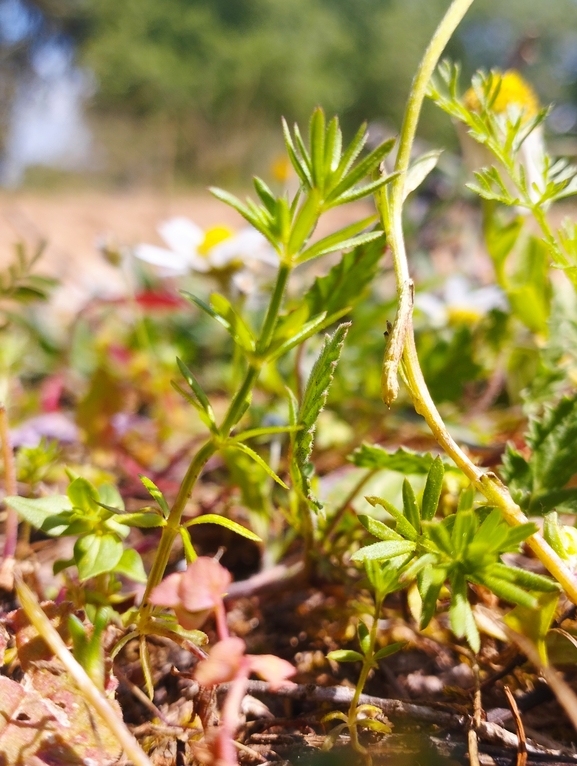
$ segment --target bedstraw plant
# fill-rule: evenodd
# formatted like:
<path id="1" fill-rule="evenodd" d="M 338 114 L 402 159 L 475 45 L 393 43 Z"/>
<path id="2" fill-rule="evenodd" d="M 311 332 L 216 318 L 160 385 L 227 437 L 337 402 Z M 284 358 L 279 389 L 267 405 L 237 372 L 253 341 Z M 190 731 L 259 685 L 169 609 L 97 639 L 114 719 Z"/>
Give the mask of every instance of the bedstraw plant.
<path id="1" fill-rule="evenodd" d="M 184 298 L 218 324 L 234 343 L 238 385 L 223 414 L 218 416 L 194 371 L 178 360 L 182 380 L 173 385 L 191 405 L 206 428 L 206 438 L 193 455 L 172 503 L 149 478 L 141 478 L 154 503 L 127 514 L 117 491 L 73 477 L 66 496 L 36 499 L 9 497 L 6 502 L 25 520 L 51 535 L 77 535 L 73 559 L 57 563 L 56 570 L 75 565 L 80 583 L 95 582 L 86 604 L 112 606 L 115 578 L 121 574 L 146 583 L 141 604 L 121 616 L 127 631 L 112 654 L 137 637 L 149 696 L 154 692 L 146 638 L 152 635 L 175 638 L 202 658 L 195 676 L 201 684 L 231 683 L 218 735 L 208 746 L 216 763 L 234 764 L 236 758 L 232 742 L 248 674 L 252 669 L 279 684 L 292 672 L 276 658 L 246 656 L 243 641 L 229 636 L 222 599 L 230 578 L 220 564 L 196 556 L 194 530 L 198 523 L 215 523 L 255 540 L 256 534 L 216 513 L 184 521 L 184 511 L 207 462 L 219 451 L 229 460 L 251 461 L 271 482 L 271 493 L 302 541 L 305 566 L 312 567 L 324 528 L 333 535 L 343 515 L 327 523 L 315 486 L 312 453 L 315 432 L 351 323 L 341 321 L 374 276 L 385 247 L 391 252 L 397 287 L 397 314 L 388 327 L 382 369 L 382 397 L 392 407 L 403 383 L 418 413 L 425 420 L 445 457 L 389 453 L 367 445 L 354 462 L 377 470 L 411 462 L 427 479 L 421 495 L 404 479 L 401 510 L 385 497 L 366 498 L 379 514 L 359 516 L 359 522 L 377 541 L 350 550 L 347 559 L 365 565 L 367 586 L 375 596 L 372 619 L 357 626 L 360 651 L 338 650 L 329 656 L 338 662 L 361 662 L 360 679 L 348 713 L 332 713 L 325 720 L 340 720 L 328 742 L 348 727 L 354 748 L 365 753 L 358 730 L 388 731 L 388 725 L 357 702 L 372 667 L 401 646 L 393 644 L 377 650 L 379 616 L 387 595 L 408 588 L 413 612 L 422 629 L 439 613 L 439 594 L 448 595 L 450 626 L 457 637 L 466 639 L 472 652 L 479 652 L 481 637 L 473 595 L 484 588 L 514 608 L 518 627 L 528 623 L 518 615 L 550 605 L 540 638 L 546 634 L 560 589 L 577 604 L 577 585 L 571 566 L 577 545 L 555 515 L 555 509 L 575 511 L 574 464 L 575 396 L 553 403 L 532 423 L 527 440 L 532 456 L 508 448 L 500 477 L 477 466 L 451 436 L 430 394 L 421 370 L 413 328 L 414 289 L 405 240 L 403 215 L 407 197 L 418 188 L 439 161 L 437 150 L 414 158 L 413 145 L 423 100 L 428 96 L 466 128 L 467 136 L 486 150 L 487 166 L 477 169 L 472 189 L 484 199 L 485 234 L 499 283 L 509 298 L 512 312 L 531 332 L 546 332 L 551 310 L 551 288 L 542 278 L 551 264 L 577 286 L 577 238 L 572 223 L 555 232 L 545 215 L 552 203 L 577 192 L 577 172 L 565 161 L 551 159 L 540 144 L 529 168 L 524 149 L 541 128 L 547 112 L 510 96 L 507 76 L 497 71 L 475 75 L 470 91 L 459 93 L 459 68 L 439 61 L 446 44 L 473 0 L 453 0 L 433 37 L 414 78 L 398 140 L 389 139 L 365 154 L 366 125 L 345 145 L 337 117 L 327 122 L 322 108 L 314 110 L 306 137 L 283 121 L 285 148 L 300 185 L 294 194 L 275 194 L 261 178 L 254 178 L 255 199 L 242 200 L 218 188 L 211 192 L 232 207 L 267 240 L 278 256 L 278 270 L 265 311 L 256 315 L 214 292 L 207 301 L 187 292 Z M 278 362 L 291 353 L 297 366 L 285 389 L 284 422 L 272 426 L 259 420 L 251 403 L 262 372 L 273 373 Z M 286 303 L 288 280 L 296 266 L 344 250 L 341 261 L 312 285 L 296 307 Z M 325 211 L 374 194 L 377 212 L 318 240 L 313 236 Z M 130 526 L 159 529 L 160 537 L 150 572 L 145 576 L 139 556 L 122 545 Z M 310 338 L 329 328 L 305 385 L 300 384 L 299 350 Z M 257 449 L 259 440 L 284 437 L 288 446 L 286 466 L 272 467 Z M 508 563 L 502 556 L 519 551 L 522 544 L 530 548 L 550 575 L 535 574 Z M 207 638 L 200 630 L 209 611 L 215 611 L 219 641 L 206 658 L 202 646 Z M 188 570 L 164 578 L 176 538 L 182 539 Z M 442 502 L 448 466 L 461 481 L 456 510 Z M 89 642 L 75 629 L 76 653 L 90 654 Z M 534 294 L 541 316 L 535 322 L 524 302 Z M 528 517 L 547 514 L 544 535 Z M 541 234 L 526 233 L 528 215 L 535 218 Z M 385 161 L 397 143 L 393 172 L 385 171 Z M 527 278 L 524 263 L 539 265 Z"/>

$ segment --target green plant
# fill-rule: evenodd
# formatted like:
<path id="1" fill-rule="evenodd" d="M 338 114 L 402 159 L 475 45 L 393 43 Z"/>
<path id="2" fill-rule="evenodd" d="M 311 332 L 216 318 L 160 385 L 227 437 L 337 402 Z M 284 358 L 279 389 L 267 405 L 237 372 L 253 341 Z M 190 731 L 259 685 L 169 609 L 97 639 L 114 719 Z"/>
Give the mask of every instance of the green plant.
<path id="1" fill-rule="evenodd" d="M 422 501 L 419 505 L 409 482 L 405 479 L 403 486 L 403 511 L 399 510 L 387 500 L 375 497 L 367 497 L 369 504 L 382 506 L 394 520 L 393 528 L 376 519 L 363 515 L 359 517 L 364 527 L 381 541 L 362 548 L 352 555 L 355 561 L 391 561 L 391 565 L 399 569 L 399 581 L 407 585 L 416 578 L 421 601 L 420 628 L 425 628 L 436 613 L 440 590 L 448 583 L 450 587 L 450 601 L 449 614 L 451 627 L 456 636 L 466 638 L 473 651 L 479 652 L 480 638 L 471 607 L 468 585 L 482 585 L 505 601 L 534 609 L 538 608 L 538 599 L 532 592 L 557 593 L 560 587 L 551 579 L 501 562 L 503 553 L 518 551 L 519 545 L 538 529 L 533 522 L 511 527 L 504 521 L 500 509 L 484 506 L 474 508 L 474 491 L 472 487 L 461 493 L 457 511 L 442 520 L 435 520 L 440 496 L 444 470 L 440 458 L 436 458 L 428 473 Z"/>
<path id="2" fill-rule="evenodd" d="M 458 400 L 463 381 L 511 348 L 516 331 L 530 338 L 532 355 L 543 368 L 548 367 L 539 347 L 558 297 L 548 282 L 549 259 L 576 285 L 576 238 L 573 224 L 554 232 L 546 216 L 550 204 L 576 191 L 574 168 L 539 153 L 538 176 L 532 178 L 522 155 L 531 136 L 536 136 L 546 112 L 496 107 L 507 77 L 496 72 L 476 77 L 470 95 L 458 94 L 457 69 L 441 64 L 437 80 L 431 81 L 442 52 L 473 0 L 453 0 L 424 56 L 411 89 L 393 172 L 387 174 L 383 165 L 395 142 L 387 140 L 363 156 L 367 135 L 364 125 L 345 147 L 337 117 L 327 122 L 320 107 L 313 112 L 306 141 L 298 128 L 282 123 L 287 154 L 300 183 L 296 194 L 276 193 L 260 178 L 253 179 L 257 200 L 242 201 L 219 188 L 211 193 L 237 211 L 274 248 L 279 265 L 266 309 L 254 311 L 218 293 L 200 296 L 184 290 L 187 303 L 210 319 L 232 347 L 232 394 L 224 401 L 189 364 L 177 359 L 183 381 L 172 383 L 204 430 L 203 442 L 194 444 L 184 476 L 171 503 L 151 478 L 140 477 L 153 503 L 128 513 L 117 490 L 105 484 L 98 489 L 85 479 L 73 478 L 66 496 L 23 498 L 11 492 L 6 502 L 24 519 L 48 535 L 76 535 L 73 558 L 55 563 L 56 572 L 75 566 L 94 629 L 91 637 L 74 621 L 70 624 L 75 653 L 99 685 L 103 666 L 97 640 L 107 613 L 101 607 L 115 604 L 119 574 L 146 583 L 142 603 L 122 616 L 127 631 L 112 651 L 113 658 L 134 638 L 138 641 L 147 691 L 154 696 L 153 671 L 146 639 L 154 635 L 177 641 L 203 659 L 208 687 L 227 679 L 235 685 L 216 747 L 232 765 L 239 698 L 258 659 L 246 654 L 242 640 L 228 637 L 222 595 L 231 579 L 221 571 L 216 578 L 218 587 L 207 606 L 194 572 L 223 568 L 210 559 L 198 560 L 193 531 L 198 524 L 213 523 L 259 543 L 257 535 L 220 512 L 186 518 L 186 506 L 207 463 L 219 452 L 247 504 L 266 519 L 278 506 L 290 528 L 278 549 L 300 536 L 305 569 L 311 570 L 320 551 L 330 554 L 340 530 L 354 562 L 363 562 L 374 599 L 371 620 L 358 625 L 359 652 L 344 650 L 330 654 L 332 660 L 361 662 L 361 672 L 348 713 L 332 713 L 325 719 L 341 721 L 327 739 L 328 745 L 347 727 L 354 747 L 360 752 L 359 729 L 388 733 L 388 725 L 374 717 L 375 709 L 357 704 L 369 673 L 397 644 L 377 649 L 379 621 L 385 597 L 401 588 L 411 589 L 413 613 L 423 629 L 440 613 L 439 601 L 447 599 L 450 626 L 476 654 L 481 647 L 477 602 L 487 593 L 514 606 L 504 619 L 536 641 L 542 657 L 561 588 L 577 604 L 577 586 L 573 575 L 574 537 L 559 524 L 554 509 L 575 511 L 573 447 L 576 427 L 574 395 L 551 403 L 532 422 L 525 441 L 532 454 L 509 446 L 499 476 L 483 469 L 455 441 L 435 402 Z M 447 112 L 464 123 L 474 139 L 490 152 L 496 164 L 478 170 L 472 189 L 485 200 L 485 236 L 498 281 L 510 303 L 482 327 L 456 324 L 439 343 L 429 327 L 429 361 L 437 350 L 438 377 L 457 376 L 433 399 L 421 370 L 413 328 L 414 284 L 409 268 L 404 220 L 407 199 L 436 168 L 440 152 L 431 151 L 411 159 L 418 118 L 427 92 Z M 375 275 L 386 243 L 392 254 L 398 298 L 395 321 L 389 324 L 381 378 L 382 397 L 389 408 L 401 394 L 400 380 L 446 457 L 363 445 L 351 456 L 355 465 L 368 470 L 327 520 L 313 462 L 314 438 L 352 322 L 343 321 Z M 379 541 L 358 548 L 359 528 L 353 529 L 347 510 L 366 482 L 382 470 L 403 475 L 402 510 L 388 497 L 368 495 L 376 515 L 359 514 L 362 526 Z M 379 212 L 315 240 L 319 220 L 326 211 L 374 194 Z M 346 252 L 328 274 L 315 280 L 298 301 L 291 301 L 288 280 L 296 267 L 337 250 Z M 159 537 L 150 572 L 145 575 L 139 555 L 124 545 L 130 526 L 155 530 Z M 89 421 L 93 402 L 104 408 L 103 383 L 120 396 L 123 384 L 103 364 L 93 375 L 82 415 Z M 206 611 L 214 608 L 222 644 L 210 663 L 199 648 L 208 638 L 200 630 Z M 523 543 L 532 549 L 552 578 L 508 564 L 504 554 L 518 553 Z M 174 544 L 181 538 L 188 572 L 165 575 Z M 306 383 L 302 372 L 305 344 L 330 327 L 317 347 Z M 542 235 L 525 235 L 520 208 L 534 215 Z M 365 328 L 385 322 L 379 307 L 365 314 Z M 235 657 L 234 672 L 219 676 L 228 647 Z M 547 514 L 543 535 L 526 514 Z M 424 481 L 422 497 L 406 477 L 420 474 Z M 29 481 L 41 474 L 42 462 L 30 460 Z M 364 402 L 366 417 L 376 420 L 377 405 Z M 485 355 L 481 365 L 469 345 L 479 343 Z M 288 448 L 284 457 L 276 450 L 283 438 Z M 267 460 L 263 444 L 274 441 Z M 105 416 L 101 434 L 111 427 Z M 263 403 L 263 391 L 275 404 Z M 344 394 L 342 410 L 351 403 Z"/>
<path id="3" fill-rule="evenodd" d="M 343 721 L 332 729 L 325 742 L 324 748 L 329 748 L 344 729 L 349 729 L 352 747 L 363 755 L 368 755 L 368 751 L 359 743 L 358 730 L 365 729 L 381 734 L 388 734 L 391 730 L 390 724 L 382 720 L 382 714 L 379 708 L 369 704 L 359 705 L 359 699 L 371 670 L 378 667 L 378 663 L 401 649 L 404 644 L 397 642 L 377 649 L 378 627 L 382 606 L 386 596 L 405 586 L 399 579 L 399 572 L 394 563 L 382 563 L 366 558 L 365 563 L 366 576 L 371 589 L 374 593 L 374 603 L 372 617 L 368 627 L 365 621 L 359 620 L 357 630 L 360 652 L 352 650 L 334 650 L 327 655 L 328 659 L 338 662 L 362 662 L 361 670 L 347 714 L 337 711 L 330 713 L 323 718 L 324 723 L 336 720 Z"/>

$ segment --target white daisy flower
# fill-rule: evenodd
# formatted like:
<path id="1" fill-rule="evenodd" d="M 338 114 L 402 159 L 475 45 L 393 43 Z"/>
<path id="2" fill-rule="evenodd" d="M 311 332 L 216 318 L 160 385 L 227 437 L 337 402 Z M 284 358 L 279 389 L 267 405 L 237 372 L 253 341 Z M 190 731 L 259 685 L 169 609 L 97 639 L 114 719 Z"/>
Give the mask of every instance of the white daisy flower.
<path id="1" fill-rule="evenodd" d="M 255 262 L 263 262 L 273 266 L 278 266 L 278 256 L 264 237 L 252 227 L 246 227 L 237 232 L 225 226 L 215 226 L 205 231 L 188 218 L 176 217 L 163 222 L 156 228 L 168 248 L 145 243 L 133 247 L 134 256 L 159 268 L 165 276 L 184 274 L 191 270 L 203 273 L 230 269 L 239 271 Z"/>
<path id="2" fill-rule="evenodd" d="M 488 286 L 472 289 L 470 281 L 461 275 L 455 275 L 448 278 L 439 296 L 429 292 L 417 293 L 415 300 L 415 308 L 423 312 L 427 317 L 431 326 L 438 328 L 455 323 L 461 323 L 474 324 L 492 309 L 507 310 L 508 306 L 506 296 L 498 286 Z"/>

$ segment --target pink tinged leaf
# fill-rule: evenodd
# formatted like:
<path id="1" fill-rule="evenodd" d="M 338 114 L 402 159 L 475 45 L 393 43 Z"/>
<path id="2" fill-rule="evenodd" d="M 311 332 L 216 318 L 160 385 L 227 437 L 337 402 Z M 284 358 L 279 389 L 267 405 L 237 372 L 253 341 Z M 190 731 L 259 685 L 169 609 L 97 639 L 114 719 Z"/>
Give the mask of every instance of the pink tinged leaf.
<path id="1" fill-rule="evenodd" d="M 180 589 L 180 584 L 184 573 L 175 573 L 170 575 L 151 591 L 149 599 L 151 604 L 159 606 L 171 607 L 175 608 L 180 606 L 181 602 Z"/>
<path id="2" fill-rule="evenodd" d="M 289 662 L 274 655 L 248 655 L 251 671 L 268 681 L 273 691 L 283 686 L 292 685 L 294 683 L 286 680 L 295 675 L 296 670 Z"/>
<path id="3" fill-rule="evenodd" d="M 245 661 L 246 644 L 241 638 L 231 637 L 218 642 L 210 651 L 208 658 L 199 662 L 194 675 L 199 684 L 209 687 L 232 681 L 237 677 Z"/>
<path id="4" fill-rule="evenodd" d="M 179 588 L 179 592 L 182 606 L 189 612 L 196 612 L 213 608 L 220 603 L 232 580 L 230 573 L 214 559 L 207 557 L 199 557 L 190 564 L 182 577 Z"/>
<path id="5" fill-rule="evenodd" d="M 209 617 L 211 610 L 205 610 L 194 612 L 190 612 L 183 608 L 178 606 L 174 608 L 175 614 L 180 625 L 186 630 L 199 630 Z"/>

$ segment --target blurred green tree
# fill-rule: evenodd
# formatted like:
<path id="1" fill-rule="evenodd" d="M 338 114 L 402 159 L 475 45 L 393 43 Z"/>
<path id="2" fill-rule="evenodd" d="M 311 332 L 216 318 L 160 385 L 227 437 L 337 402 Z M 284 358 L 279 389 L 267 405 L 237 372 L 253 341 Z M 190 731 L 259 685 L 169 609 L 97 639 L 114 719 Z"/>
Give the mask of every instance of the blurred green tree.
<path id="1" fill-rule="evenodd" d="M 73 42 L 79 62 L 93 73 L 96 87 L 90 110 L 97 135 L 107 149 L 109 165 L 121 168 L 118 180 L 132 180 L 147 173 L 156 180 L 164 174 L 169 178 L 181 167 L 201 178 L 220 177 L 234 182 L 236 174 L 268 161 L 278 147 L 274 142 L 280 116 L 303 121 L 317 103 L 341 116 L 345 129 L 363 119 L 388 121 L 397 127 L 410 79 L 424 46 L 447 4 L 447 0 L 165 0 L 0 0 L 0 48 L 2 6 L 15 3 L 41 14 L 44 21 L 29 38 L 28 47 L 35 48 L 40 33 L 59 34 Z M 546 100 L 577 99 L 577 60 L 574 54 L 577 31 L 575 0 L 555 0 L 554 4 L 533 0 L 477 0 L 447 52 L 464 62 L 465 70 L 481 66 L 524 66 Z M 431 106 L 422 125 L 425 136 L 439 141 L 449 122 Z"/>

